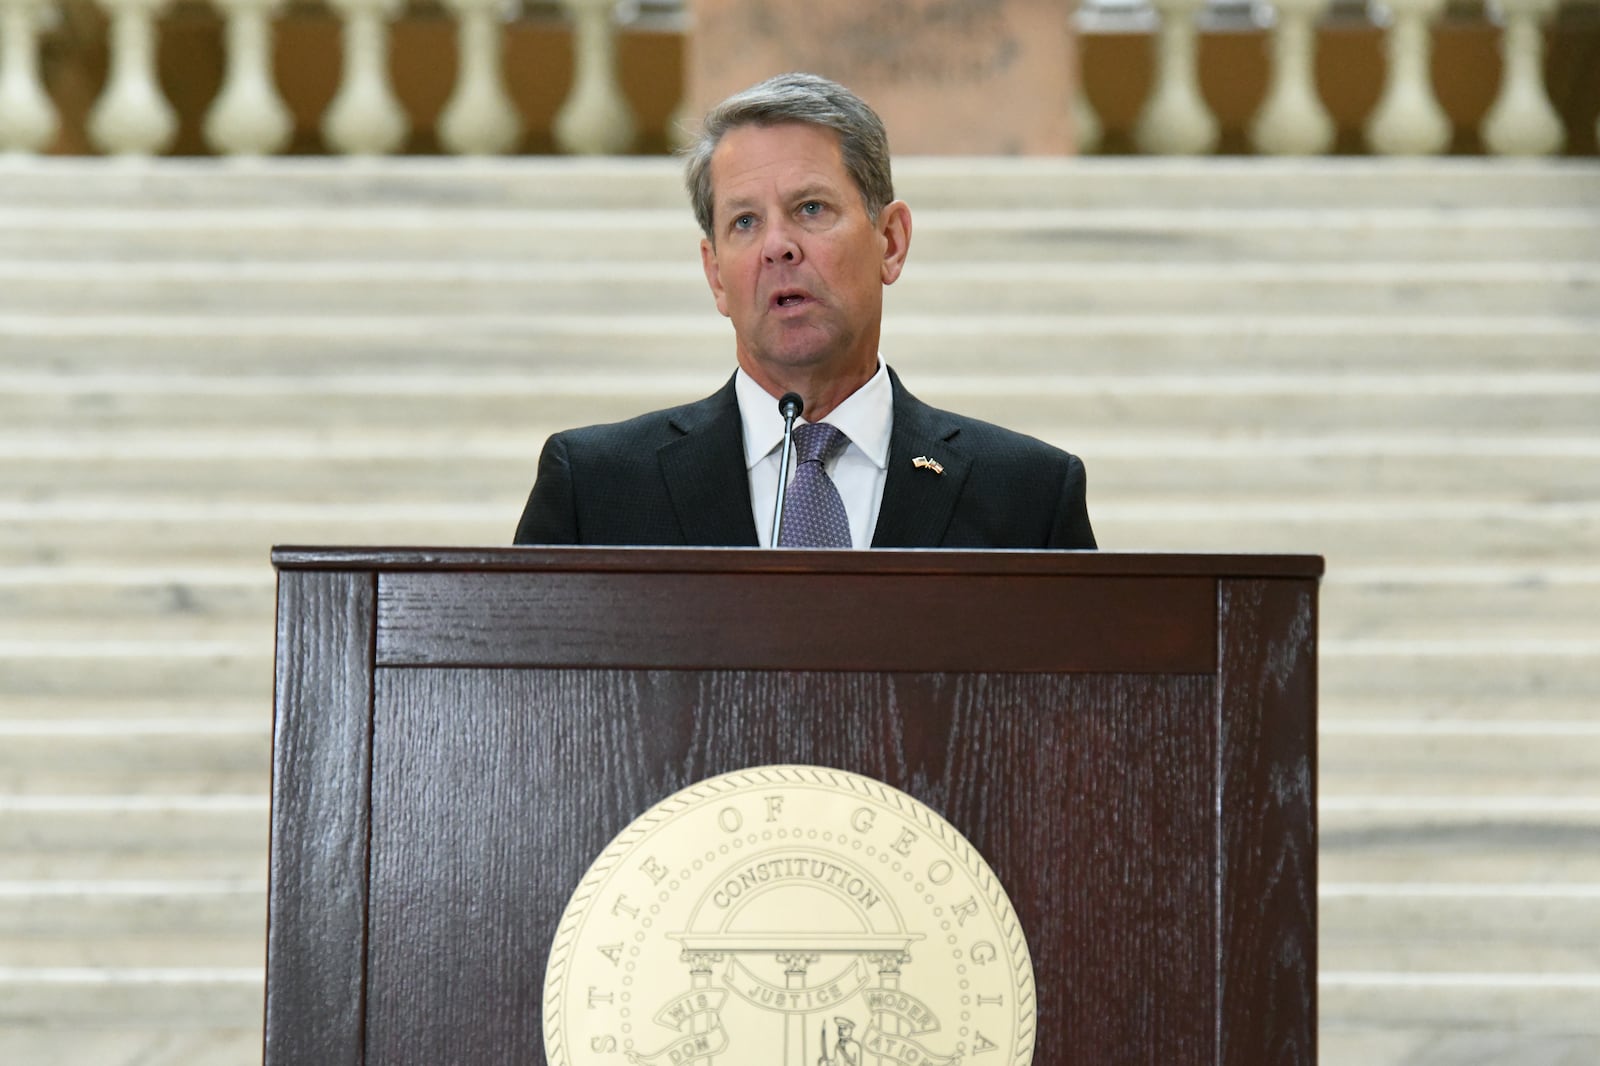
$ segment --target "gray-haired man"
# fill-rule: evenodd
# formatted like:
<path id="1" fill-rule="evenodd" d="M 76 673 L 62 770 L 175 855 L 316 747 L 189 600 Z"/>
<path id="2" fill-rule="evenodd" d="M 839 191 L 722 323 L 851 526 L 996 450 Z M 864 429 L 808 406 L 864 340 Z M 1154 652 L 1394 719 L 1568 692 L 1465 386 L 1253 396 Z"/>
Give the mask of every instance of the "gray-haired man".
<path id="1" fill-rule="evenodd" d="M 789 489 L 804 538 L 789 537 L 789 506 L 779 544 L 819 547 L 1093 548 L 1095 544 L 1085 505 L 1085 474 L 1079 459 L 1030 437 L 929 407 L 913 398 L 879 356 L 884 290 L 905 268 L 912 232 L 911 209 L 893 194 L 887 138 L 878 116 L 847 88 L 812 74 L 787 74 L 761 83 L 714 107 L 688 157 L 687 182 L 700 227 L 702 265 L 718 310 L 733 322 L 738 370 L 720 391 L 705 400 L 614 424 L 558 433 L 548 441 L 516 537 L 517 544 L 766 545 L 785 453 L 777 399 L 792 391 L 804 399 L 803 424 L 832 428 L 796 431 L 795 465 L 816 464 Z"/>

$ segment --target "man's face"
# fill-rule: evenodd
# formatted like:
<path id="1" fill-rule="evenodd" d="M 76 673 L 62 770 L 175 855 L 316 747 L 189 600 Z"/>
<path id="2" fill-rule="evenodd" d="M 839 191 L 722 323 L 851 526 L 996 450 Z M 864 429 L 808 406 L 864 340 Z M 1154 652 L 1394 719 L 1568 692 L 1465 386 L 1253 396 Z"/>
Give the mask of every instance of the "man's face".
<path id="1" fill-rule="evenodd" d="M 882 288 L 900 276 L 910 235 L 910 211 L 898 200 L 870 221 L 859 190 L 843 165 L 838 136 L 831 130 L 801 123 L 766 127 L 750 126 L 733 129 L 723 137 L 711 159 L 714 240 L 701 240 L 703 267 L 719 310 L 733 322 L 740 365 L 774 395 L 802 383 L 868 376 L 875 370 L 882 312 Z"/>

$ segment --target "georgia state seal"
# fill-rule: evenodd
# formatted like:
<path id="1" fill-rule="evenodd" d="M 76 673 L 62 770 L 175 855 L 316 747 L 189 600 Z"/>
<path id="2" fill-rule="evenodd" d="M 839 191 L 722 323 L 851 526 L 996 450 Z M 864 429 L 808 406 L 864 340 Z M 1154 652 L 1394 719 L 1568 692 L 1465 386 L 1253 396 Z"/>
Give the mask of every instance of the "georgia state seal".
<path id="1" fill-rule="evenodd" d="M 975 1061 L 1029 1066 L 1033 1057 L 1035 998 L 1031 957 L 1009 899 L 992 870 L 968 841 L 931 809 L 884 783 L 847 772 L 810 766 L 770 766 L 709 778 L 670 796 L 636 819 L 605 850 L 579 884 L 559 924 L 547 965 L 543 1008 L 546 1056 L 551 1066 L 631 1063 L 640 1066 L 863 1066 L 944 1066 Z"/>

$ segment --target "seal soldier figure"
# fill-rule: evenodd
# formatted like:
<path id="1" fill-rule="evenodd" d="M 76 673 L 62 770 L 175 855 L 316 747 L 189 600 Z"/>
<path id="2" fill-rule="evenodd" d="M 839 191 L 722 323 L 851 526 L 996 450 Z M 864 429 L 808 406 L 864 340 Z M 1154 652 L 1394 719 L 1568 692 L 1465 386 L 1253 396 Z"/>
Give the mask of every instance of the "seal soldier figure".
<path id="1" fill-rule="evenodd" d="M 852 1036 L 855 1023 L 848 1018 L 836 1017 L 835 1022 L 838 1034 L 833 1057 L 828 1056 L 826 1041 L 826 1027 L 824 1022 L 823 1031 L 823 1054 L 819 1057 L 818 1066 L 862 1066 L 861 1046 Z"/>

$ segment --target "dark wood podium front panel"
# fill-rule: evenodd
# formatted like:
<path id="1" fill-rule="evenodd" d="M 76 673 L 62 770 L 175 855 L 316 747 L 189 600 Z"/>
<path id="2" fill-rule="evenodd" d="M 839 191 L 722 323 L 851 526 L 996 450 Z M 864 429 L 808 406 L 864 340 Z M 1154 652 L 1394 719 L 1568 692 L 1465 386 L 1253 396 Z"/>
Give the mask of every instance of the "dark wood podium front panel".
<path id="1" fill-rule="evenodd" d="M 564 905 L 589 865 L 637 814 L 695 780 L 749 766 L 786 762 L 850 768 L 912 793 L 938 811 L 984 854 L 1010 892 L 1039 971 L 1062 979 L 1039 983 L 1039 1046 L 1073 1046 L 1083 1061 L 1195 1061 L 1211 1043 L 1215 906 L 1208 873 L 1215 832 L 1209 773 L 1214 759 L 1209 678 L 894 675 L 381 669 L 374 729 L 368 1048 L 383 1063 L 521 1062 L 542 1045 L 539 1008 L 546 953 Z M 1106 1015 L 1106 1002 L 1141 1005 Z"/>
<path id="2" fill-rule="evenodd" d="M 758 765 L 796 763 L 835 767 L 884 781 L 937 811 L 980 850 L 1006 887 L 1028 939 L 1039 990 L 1036 1064 L 1315 1062 L 1314 626 L 1316 561 L 1263 560 L 1254 561 L 1103 556 L 857 554 L 512 552 L 342 558 L 358 578 L 310 570 L 323 554 L 279 558 L 284 587 L 367 589 L 352 605 L 297 599 L 326 613 L 370 611 L 369 646 L 350 651 L 370 679 L 367 735 L 350 737 L 313 686 L 285 684 L 282 662 L 318 626 L 280 627 L 279 738 L 308 735 L 275 757 L 273 916 L 268 992 L 267 1063 L 544 1063 L 541 993 L 555 923 L 590 864 L 631 820 L 671 793 L 710 776 Z M 371 830 L 369 846 L 294 850 L 280 805 Z M 357 782 L 294 808 L 306 769 L 334 766 L 305 752 L 324 720 Z M 318 1003 L 326 1018 L 307 1038 L 295 1038 L 292 1015 Z M 361 940 L 340 941 L 351 907 L 359 903 Z M 361 884 L 360 898 L 322 893 L 350 879 Z M 825 637 L 812 632 L 819 612 L 832 619 Z"/>

